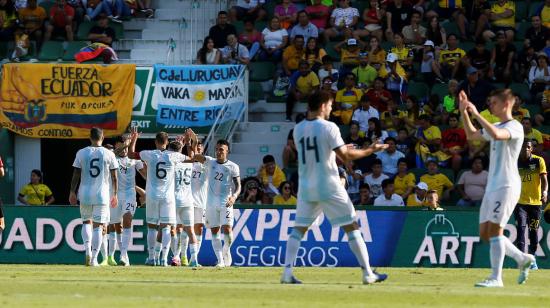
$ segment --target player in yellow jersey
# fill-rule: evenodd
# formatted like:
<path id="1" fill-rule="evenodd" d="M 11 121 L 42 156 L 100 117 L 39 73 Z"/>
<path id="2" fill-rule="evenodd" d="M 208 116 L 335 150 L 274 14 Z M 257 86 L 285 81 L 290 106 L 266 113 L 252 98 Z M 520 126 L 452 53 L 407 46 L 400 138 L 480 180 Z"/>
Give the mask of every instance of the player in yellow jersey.
<path id="1" fill-rule="evenodd" d="M 539 156 L 532 154 L 533 148 L 533 142 L 527 138 L 523 143 L 518 162 L 518 168 L 522 181 L 520 198 L 514 212 L 517 228 L 517 238 L 516 245 L 521 251 L 526 252 L 525 229 L 528 228 L 529 237 L 530 243 L 528 249 L 529 254 L 535 255 L 539 240 L 538 235 L 538 231 L 542 209 L 542 205 L 546 204 L 548 184 L 547 177 L 547 173 L 544 159 Z M 536 263 L 532 263 L 531 269 L 538 269 Z"/>

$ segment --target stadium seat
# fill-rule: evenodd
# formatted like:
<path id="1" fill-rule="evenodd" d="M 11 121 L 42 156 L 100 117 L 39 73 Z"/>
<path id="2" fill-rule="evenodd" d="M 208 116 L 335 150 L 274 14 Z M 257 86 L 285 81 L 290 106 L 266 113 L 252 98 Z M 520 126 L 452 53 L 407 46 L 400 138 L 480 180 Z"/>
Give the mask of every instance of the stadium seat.
<path id="1" fill-rule="evenodd" d="M 90 30 L 95 24 L 94 22 L 90 21 L 86 21 L 84 22 L 83 22 L 79 25 L 78 30 L 76 35 L 76 39 L 79 40 L 88 40 L 88 35 Z"/>
<path id="2" fill-rule="evenodd" d="M 541 110 L 540 105 L 534 104 L 525 104 L 521 107 L 523 107 L 528 110 L 531 117 L 532 117 L 537 114 L 540 114 L 541 112 Z"/>
<path id="3" fill-rule="evenodd" d="M 435 83 L 431 89 L 431 95 L 436 95 L 438 96 L 440 101 L 442 101 L 444 97 L 448 94 L 448 85 L 445 83 L 437 83 L 436 85 Z"/>
<path id="4" fill-rule="evenodd" d="M 428 96 L 429 92 L 429 88 L 428 87 L 425 83 L 421 82 L 416 82 L 412 81 L 408 83 L 407 90 L 407 94 L 410 95 L 414 96 L 419 99 Z"/>
<path id="5" fill-rule="evenodd" d="M 440 173 L 441 173 L 448 177 L 450 181 L 454 183 L 455 181 L 455 175 L 454 170 L 446 168 L 439 168 Z"/>
<path id="6" fill-rule="evenodd" d="M 249 65 L 250 72 L 250 76 L 249 77 L 251 81 L 265 81 L 273 79 L 274 70 L 275 68 L 273 63 L 269 62 L 251 62 Z"/>
<path id="7" fill-rule="evenodd" d="M 527 15 L 528 11 L 527 3 L 524 1 L 514 1 L 516 10 L 515 13 L 515 20 L 518 21 L 522 21 L 527 19 Z"/>
<path id="8" fill-rule="evenodd" d="M 0 42 L 0 60 L 3 59 L 8 56 L 8 43 L 6 42 Z"/>
<path id="9" fill-rule="evenodd" d="M 474 42 L 466 41 L 460 41 L 458 45 L 458 47 L 462 49 L 466 52 L 467 52 L 475 48 L 475 44 Z"/>
<path id="10" fill-rule="evenodd" d="M 249 101 L 251 102 L 255 102 L 257 101 L 265 98 L 261 82 L 250 82 L 249 85 Z"/>
<path id="11" fill-rule="evenodd" d="M 43 1 L 39 3 L 39 6 L 43 7 L 46 12 L 46 15 L 49 16 L 51 8 L 55 5 L 55 1 Z"/>
<path id="12" fill-rule="evenodd" d="M 427 169 L 425 168 L 413 168 L 408 171 L 414 174 L 417 182 L 419 181 L 421 176 L 427 173 Z"/>
<path id="13" fill-rule="evenodd" d="M 459 35 L 460 31 L 459 33 L 458 25 L 454 22 L 452 22 L 448 21 L 450 22 L 445 22 L 440 25 L 446 30 L 447 36 L 452 33 L 453 34 Z"/>
<path id="14" fill-rule="evenodd" d="M 514 93 L 519 95 L 523 100 L 528 102 L 531 98 L 531 96 L 528 85 L 524 83 L 511 83 L 509 87 Z"/>
<path id="15" fill-rule="evenodd" d="M 529 13 L 528 17 L 535 15 L 540 6 L 544 4 L 544 2 L 542 1 L 537 1 L 535 2 L 531 2 L 530 6 L 529 7 Z"/>
<path id="16" fill-rule="evenodd" d="M 116 38 L 115 38 L 116 40 L 125 38 L 124 37 L 124 28 L 123 23 L 117 23 L 110 21 L 109 23 L 109 27 L 113 28 L 113 29 L 115 32 Z"/>
<path id="17" fill-rule="evenodd" d="M 334 46 L 339 42 L 327 42 L 325 45 L 325 50 L 330 57 L 331 57 L 334 62 L 339 62 L 340 60 L 340 55 L 334 48 Z"/>
<path id="18" fill-rule="evenodd" d="M 43 44 L 40 52 L 38 58 L 42 61 L 56 61 L 63 58 L 64 52 L 63 46 L 62 42 L 54 41 L 48 41 Z"/>
<path id="19" fill-rule="evenodd" d="M 380 47 L 388 53 L 389 53 L 392 47 L 394 47 L 394 44 L 392 42 L 386 41 L 384 41 L 380 43 Z"/>
<path id="20" fill-rule="evenodd" d="M 237 34 L 241 34 L 244 30 L 244 22 L 242 21 L 236 21 L 232 23 L 234 26 L 236 30 Z M 260 30 L 259 30 L 260 32 L 262 31 Z"/>
<path id="21" fill-rule="evenodd" d="M 287 95 L 281 96 L 276 96 L 272 94 L 271 94 L 267 102 L 270 103 L 285 103 L 287 98 Z M 297 103 L 299 103 L 298 101 Z"/>
<path id="22" fill-rule="evenodd" d="M 75 61 L 75 54 L 79 52 L 83 47 L 87 46 L 87 43 L 82 41 L 75 41 L 73 42 L 68 42 L 68 45 L 62 58 L 64 62 L 65 61 Z"/>
<path id="23" fill-rule="evenodd" d="M 531 27 L 531 22 L 529 21 L 525 21 L 523 22 L 519 22 L 517 26 L 517 30 L 515 34 L 514 39 L 517 41 L 522 41 L 525 39 L 525 35 L 528 28 Z"/>
<path id="24" fill-rule="evenodd" d="M 539 127 L 536 128 L 542 133 L 545 134 L 550 134 L 550 126 L 548 125 L 543 125 Z"/>
<path id="25" fill-rule="evenodd" d="M 342 136 L 342 138 L 346 138 L 349 135 L 350 127 L 349 125 L 338 125 Z"/>

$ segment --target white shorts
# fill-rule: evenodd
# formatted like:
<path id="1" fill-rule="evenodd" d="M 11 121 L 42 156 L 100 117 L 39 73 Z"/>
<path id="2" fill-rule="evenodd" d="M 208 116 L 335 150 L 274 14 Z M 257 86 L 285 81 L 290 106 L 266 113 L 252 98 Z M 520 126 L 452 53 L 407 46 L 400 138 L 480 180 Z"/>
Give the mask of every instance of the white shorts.
<path id="1" fill-rule="evenodd" d="M 347 193 L 343 190 L 332 195 L 330 199 L 322 201 L 310 202 L 312 201 L 305 201 L 300 198 L 297 200 L 296 213 L 295 226 L 304 227 L 309 227 L 317 218 L 323 212 L 333 227 L 337 227 L 349 225 L 356 221 L 356 214 L 352 203 Z"/>
<path id="2" fill-rule="evenodd" d="M 233 226 L 234 215 L 233 211 L 233 207 L 226 207 L 222 208 L 218 207 L 206 207 L 206 227 L 211 228 L 219 227 L 224 225 Z"/>
<path id="3" fill-rule="evenodd" d="M 81 219 L 84 221 L 92 220 L 94 223 L 98 223 L 105 224 L 109 222 L 109 218 L 110 214 L 109 207 L 108 205 L 80 205 L 80 209 Z"/>
<path id="4" fill-rule="evenodd" d="M 172 199 L 156 199 L 148 198 L 146 202 L 146 219 L 148 224 L 156 224 L 154 225 L 163 224 L 169 224 L 173 225 L 176 224 L 176 212 L 175 201 Z"/>
<path id="5" fill-rule="evenodd" d="M 193 226 L 194 222 L 194 212 L 193 207 L 179 207 L 177 208 L 176 209 L 176 222 L 178 225 L 189 226 Z"/>
<path id="6" fill-rule="evenodd" d="M 200 207 L 194 207 L 194 224 L 205 224 L 205 209 Z"/>
<path id="7" fill-rule="evenodd" d="M 516 205 L 520 198 L 521 190 L 516 188 L 509 187 L 499 190 L 490 192 L 486 192 L 483 198 L 479 213 L 480 215 L 479 220 L 480 224 L 488 221 L 500 225 L 501 227 L 505 227 L 514 210 Z"/>
<path id="8" fill-rule="evenodd" d="M 120 199 L 118 199 L 118 204 L 116 208 L 110 208 L 110 219 L 109 223 L 112 224 L 121 223 L 124 215 L 129 212 L 133 217 L 135 213 L 137 207 L 137 203 L 135 200 L 131 201 L 127 201 Z"/>
<path id="9" fill-rule="evenodd" d="M 115 208 L 109 207 L 110 215 L 109 224 L 112 224 L 121 223 L 121 205 L 120 200 L 119 202 Z"/>

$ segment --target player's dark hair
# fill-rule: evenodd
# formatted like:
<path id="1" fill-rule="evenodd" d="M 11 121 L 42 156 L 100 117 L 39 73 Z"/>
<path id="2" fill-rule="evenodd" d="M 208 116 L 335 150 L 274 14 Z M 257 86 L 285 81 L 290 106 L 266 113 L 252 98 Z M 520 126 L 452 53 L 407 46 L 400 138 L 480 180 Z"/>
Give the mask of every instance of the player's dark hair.
<path id="1" fill-rule="evenodd" d="M 166 144 L 168 141 L 169 137 L 167 133 L 165 132 L 158 132 L 155 137 L 155 141 L 160 144 Z"/>
<path id="2" fill-rule="evenodd" d="M 407 159 L 403 157 L 403 158 L 398 159 L 397 164 L 398 165 L 401 163 L 405 163 L 407 166 L 408 168 L 408 163 Z"/>
<path id="3" fill-rule="evenodd" d="M 175 152 L 181 152 L 181 151 L 183 147 L 182 143 L 178 141 L 171 141 L 168 146 L 168 149 Z"/>
<path id="4" fill-rule="evenodd" d="M 377 158 L 378 159 L 374 159 L 372 163 L 372 166 L 379 165 L 381 166 L 382 165 L 382 161 L 381 160 Z"/>
<path id="5" fill-rule="evenodd" d="M 318 111 L 321 105 L 326 103 L 333 99 L 332 94 L 326 91 L 318 90 L 315 91 L 315 92 L 308 97 L 308 109 L 313 112 Z"/>
<path id="6" fill-rule="evenodd" d="M 381 185 L 384 190 L 388 185 L 392 184 L 393 186 L 394 182 L 392 179 L 386 179 L 382 181 Z"/>
<path id="7" fill-rule="evenodd" d="M 230 144 L 227 140 L 223 139 L 221 139 L 217 141 L 216 145 L 224 145 L 228 147 L 228 150 L 230 150 Z"/>
<path id="8" fill-rule="evenodd" d="M 122 135 L 118 136 L 114 138 L 115 144 L 118 143 L 124 143 L 129 139 L 128 135 Z"/>
<path id="9" fill-rule="evenodd" d="M 460 119 L 459 115 L 454 113 L 450 113 L 448 116 L 448 123 L 450 119 L 453 118 L 457 120 L 458 122 Z"/>
<path id="10" fill-rule="evenodd" d="M 103 135 L 103 131 L 101 128 L 97 127 L 94 127 L 90 129 L 90 139 L 94 141 L 98 141 L 102 139 Z"/>
<path id="11" fill-rule="evenodd" d="M 31 174 L 34 174 L 39 177 L 39 183 L 43 184 L 43 175 L 41 171 L 37 169 L 33 169 L 31 172 Z"/>
<path id="12" fill-rule="evenodd" d="M 388 137 L 384 140 L 384 144 L 385 142 L 386 144 L 390 141 L 394 141 L 392 142 L 396 143 L 396 139 L 392 137 Z"/>
<path id="13" fill-rule="evenodd" d="M 361 183 L 359 187 L 359 190 L 366 188 L 367 189 L 370 191 L 370 187 L 369 184 L 365 183 Z"/>
<path id="14" fill-rule="evenodd" d="M 502 102 L 508 101 L 512 101 L 515 98 L 513 93 L 512 90 L 508 89 L 496 89 L 492 91 L 491 91 L 489 95 L 489 97 L 493 97 L 497 99 Z"/>
<path id="15" fill-rule="evenodd" d="M 114 149 L 114 146 L 111 144 L 104 144 L 103 147 L 111 151 L 115 150 Z"/>
<path id="16" fill-rule="evenodd" d="M 275 159 L 272 155 L 268 154 L 263 157 L 263 164 L 272 163 L 276 162 L 275 161 Z"/>

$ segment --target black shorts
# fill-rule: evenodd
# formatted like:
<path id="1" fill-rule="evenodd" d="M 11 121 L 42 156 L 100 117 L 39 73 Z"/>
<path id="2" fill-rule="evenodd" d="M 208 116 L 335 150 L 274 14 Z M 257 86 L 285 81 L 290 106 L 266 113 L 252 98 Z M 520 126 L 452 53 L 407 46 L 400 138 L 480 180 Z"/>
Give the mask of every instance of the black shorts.
<path id="1" fill-rule="evenodd" d="M 530 229 L 538 229 L 539 224 L 542 211 L 542 206 L 530 205 L 517 204 L 514 213 L 517 225 L 522 226 L 528 227 Z"/>

